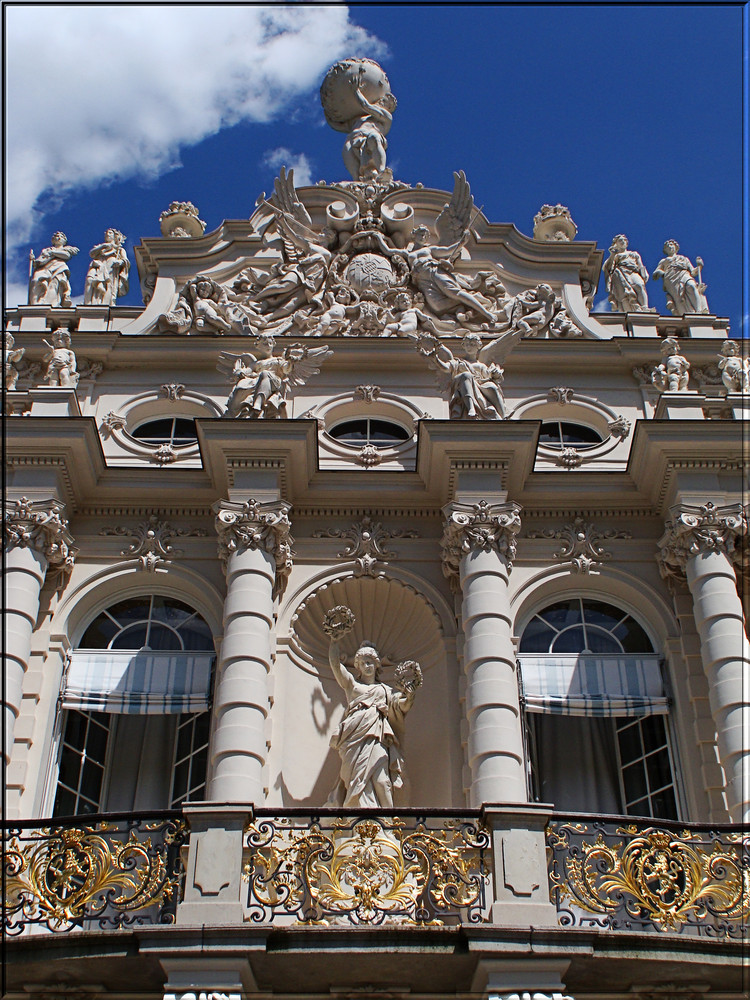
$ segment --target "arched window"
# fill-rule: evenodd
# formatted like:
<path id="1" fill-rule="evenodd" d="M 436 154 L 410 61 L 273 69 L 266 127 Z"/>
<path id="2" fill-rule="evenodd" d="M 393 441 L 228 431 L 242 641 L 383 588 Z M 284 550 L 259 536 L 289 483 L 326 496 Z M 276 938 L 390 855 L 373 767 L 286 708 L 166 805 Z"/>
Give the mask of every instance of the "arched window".
<path id="1" fill-rule="evenodd" d="M 371 445 L 378 448 L 392 447 L 410 439 L 412 435 L 405 427 L 388 420 L 367 417 L 356 419 L 349 419 L 335 425 L 329 431 L 330 436 L 343 443 L 355 446 Z"/>
<path id="2" fill-rule="evenodd" d="M 534 790 L 537 800 L 553 803 L 559 811 L 607 813 L 678 819 L 678 806 L 668 728 L 667 703 L 660 661 L 644 628 L 630 613 L 608 603 L 575 596 L 555 602 L 534 614 L 524 629 L 519 645 L 522 685 L 528 728 Z"/>
<path id="3" fill-rule="evenodd" d="M 64 684 L 57 786 L 53 810 L 55 816 L 108 811 L 133 811 L 173 807 L 205 796 L 209 724 L 208 710 L 214 650 L 212 634 L 205 620 L 190 606 L 171 597 L 155 594 L 127 598 L 108 607 L 89 623 L 73 653 Z"/>

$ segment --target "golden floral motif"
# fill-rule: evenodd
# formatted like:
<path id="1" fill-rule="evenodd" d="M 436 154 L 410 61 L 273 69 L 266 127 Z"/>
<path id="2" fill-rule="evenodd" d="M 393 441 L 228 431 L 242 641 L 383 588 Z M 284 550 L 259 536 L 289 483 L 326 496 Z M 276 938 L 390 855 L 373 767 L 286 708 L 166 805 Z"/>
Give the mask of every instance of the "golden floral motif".
<path id="1" fill-rule="evenodd" d="M 698 836 L 685 829 L 679 837 L 660 829 L 641 830 L 634 824 L 615 830 L 620 840 L 608 843 L 600 831 L 592 844 L 583 839 L 578 847 L 571 847 L 568 832 L 586 833 L 585 826 L 567 824 L 558 831 L 550 831 L 549 842 L 554 851 L 561 851 L 561 863 L 550 872 L 552 893 L 587 912 L 613 915 L 623 908 L 628 917 L 640 923 L 651 922 L 660 931 L 679 931 L 685 923 L 695 924 L 708 921 L 745 922 L 750 914 L 750 872 L 734 844 L 741 845 L 740 837 L 731 834 L 707 847 Z"/>
<path id="2" fill-rule="evenodd" d="M 301 922 L 326 923 L 325 917 L 343 916 L 357 923 L 379 923 L 384 920 L 420 924 L 442 922 L 439 916 L 481 903 L 484 880 L 481 855 L 483 830 L 474 841 L 460 825 L 447 822 L 441 830 L 427 830 L 422 823 L 409 832 L 402 820 L 361 820 L 353 822 L 336 819 L 326 831 L 317 822 L 300 829 L 259 821 L 248 829 L 248 843 L 254 850 L 252 860 L 244 867 L 243 878 L 251 884 L 251 902 L 266 908 L 295 913 Z"/>
<path id="3" fill-rule="evenodd" d="M 166 845 L 175 840 L 181 828 L 167 829 L 163 836 L 164 846 L 153 847 L 151 837 L 140 841 L 132 829 L 126 841 L 110 837 L 117 828 L 104 823 L 95 829 L 88 827 L 68 827 L 34 830 L 29 841 L 13 836 L 7 843 L 5 853 L 6 876 L 4 909 L 10 923 L 22 925 L 28 922 L 44 922 L 52 931 L 65 930 L 86 918 L 97 917 L 109 908 L 122 912 L 139 911 L 155 905 L 160 906 L 171 899 L 177 888 L 179 876 L 169 871 L 166 859 Z"/>

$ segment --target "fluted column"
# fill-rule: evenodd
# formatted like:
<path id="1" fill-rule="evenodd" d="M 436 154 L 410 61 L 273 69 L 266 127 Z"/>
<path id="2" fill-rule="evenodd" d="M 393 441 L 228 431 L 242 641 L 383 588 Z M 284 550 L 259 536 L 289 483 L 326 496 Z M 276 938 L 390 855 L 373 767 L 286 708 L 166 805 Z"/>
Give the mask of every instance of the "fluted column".
<path id="1" fill-rule="evenodd" d="M 5 679 L 4 716 L 4 761 L 9 762 L 13 743 L 15 723 L 20 710 L 24 676 L 29 662 L 32 635 L 39 611 L 40 592 L 50 564 L 68 572 L 73 566 L 76 551 L 64 515 L 65 505 L 54 499 L 30 501 L 25 497 L 8 504 L 4 517 L 5 551 L 5 645 L 4 668 Z"/>
<path id="2" fill-rule="evenodd" d="M 217 531 L 219 535 L 219 553 L 225 567 L 227 590 L 224 607 L 224 637 L 217 679 L 214 711 L 215 719 L 209 787 L 209 800 L 260 803 L 263 798 L 263 769 L 266 759 L 266 720 L 269 705 L 268 682 L 272 652 L 273 599 L 283 590 L 291 568 L 290 505 L 282 501 L 261 503 L 250 499 L 246 502 L 222 501 L 215 505 Z"/>
<path id="3" fill-rule="evenodd" d="M 742 603 L 738 594 L 734 563 L 739 562 L 738 541 L 748 530 L 747 509 L 741 505 L 719 506 L 708 503 L 702 506 L 678 505 L 672 508 L 665 534 L 660 541 L 659 563 L 663 577 L 685 577 L 691 593 L 696 625 L 700 637 L 703 666 L 709 685 L 709 702 L 717 733 L 719 757 L 727 778 L 727 800 L 732 820 L 747 823 L 750 819 L 750 650 L 744 626 Z"/>
<path id="4" fill-rule="evenodd" d="M 514 803 L 527 801 L 522 731 L 508 589 L 508 581 L 515 552 L 515 537 L 520 527 L 520 506 L 514 503 L 492 504 L 482 501 L 475 504 L 453 502 L 443 509 L 446 520 L 443 541 L 443 569 L 453 586 L 462 596 L 462 619 L 464 638 L 463 665 L 466 676 L 466 709 L 468 724 L 468 758 L 472 779 L 470 800 L 473 808 L 488 803 Z"/>

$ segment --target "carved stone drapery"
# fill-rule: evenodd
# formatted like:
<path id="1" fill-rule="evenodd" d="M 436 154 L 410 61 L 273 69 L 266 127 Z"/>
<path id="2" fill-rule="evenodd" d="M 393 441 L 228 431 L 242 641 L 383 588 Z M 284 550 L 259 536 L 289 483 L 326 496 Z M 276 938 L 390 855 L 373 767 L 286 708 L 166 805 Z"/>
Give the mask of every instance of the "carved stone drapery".
<path id="1" fill-rule="evenodd" d="M 510 569 L 516 552 L 516 536 L 521 526 L 519 505 L 515 503 L 491 504 L 482 500 L 475 504 L 453 503 L 444 508 L 446 523 L 442 542 L 443 570 L 455 590 L 458 585 L 460 560 L 474 549 L 485 551 L 495 551 L 502 556 Z"/>
<path id="2" fill-rule="evenodd" d="M 228 559 L 230 555 L 243 549 L 258 550 L 269 553 L 275 559 L 276 577 L 273 593 L 274 598 L 282 594 L 292 567 L 292 538 L 290 532 L 291 527 L 288 515 L 291 506 L 284 501 L 274 502 L 261 502 L 251 499 L 244 502 L 221 501 L 214 505 L 216 516 L 215 526 L 219 536 L 219 556 L 226 572 Z"/>
<path id="3" fill-rule="evenodd" d="M 461 623 L 464 639 L 461 658 L 466 679 L 467 761 L 471 775 L 469 798 L 472 808 L 499 802 L 525 802 L 527 797 L 521 717 L 508 585 L 509 574 L 515 551 L 515 537 L 521 526 L 519 505 L 515 503 L 496 504 L 481 501 L 473 504 L 458 502 L 447 505 L 443 510 L 446 520 L 443 539 L 443 571 L 461 595 Z"/>
<path id="4" fill-rule="evenodd" d="M 5 545 L 7 552 L 17 547 L 27 547 L 42 554 L 48 563 L 66 569 L 72 569 L 75 559 L 76 550 L 73 545 L 73 538 L 69 531 L 68 521 L 62 516 L 66 505 L 56 500 L 29 501 L 25 496 L 8 505 L 4 515 Z"/>
<path id="5" fill-rule="evenodd" d="M 659 562 L 662 575 L 669 580 L 684 575 L 692 597 L 694 618 L 701 643 L 701 658 L 709 689 L 709 702 L 717 736 L 718 755 L 725 772 L 727 803 L 732 821 L 748 823 L 750 815 L 750 651 L 741 601 L 737 591 L 736 563 L 742 561 L 737 542 L 748 533 L 748 508 L 739 504 L 719 506 L 709 502 L 703 505 L 679 505 L 672 508 L 666 531 L 659 543 Z"/>
<path id="6" fill-rule="evenodd" d="M 717 506 L 709 502 L 704 505 L 684 505 L 671 508 L 671 518 L 666 524 L 666 532 L 659 542 L 659 565 L 662 576 L 667 579 L 685 576 L 688 559 L 702 551 L 712 551 L 723 552 L 732 562 L 739 563 L 742 557 L 737 542 L 748 534 L 748 507 L 741 504 Z"/>

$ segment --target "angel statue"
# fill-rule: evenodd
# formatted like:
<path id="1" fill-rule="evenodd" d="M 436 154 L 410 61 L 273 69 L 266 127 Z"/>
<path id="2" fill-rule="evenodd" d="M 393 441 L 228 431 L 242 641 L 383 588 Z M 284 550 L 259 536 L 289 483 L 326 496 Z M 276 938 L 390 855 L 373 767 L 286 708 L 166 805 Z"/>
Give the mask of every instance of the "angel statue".
<path id="1" fill-rule="evenodd" d="M 354 656 L 353 670 L 343 664 L 338 641 L 354 627 L 354 617 L 350 609 L 340 605 L 326 614 L 322 627 L 330 639 L 329 662 L 335 679 L 346 695 L 347 705 L 338 729 L 330 741 L 330 746 L 337 750 L 341 759 L 340 778 L 327 804 L 348 808 L 391 808 L 394 804 L 393 790 L 403 786 L 403 758 L 401 750 L 405 716 L 413 704 L 416 692 L 422 683 L 421 667 L 414 661 L 404 661 L 395 668 L 396 686 L 391 686 L 378 679 L 382 660 L 372 642 L 363 640 Z"/>
<path id="2" fill-rule="evenodd" d="M 78 385 L 79 375 L 77 368 L 76 356 L 72 348 L 70 331 L 57 329 L 52 334 L 52 344 L 46 340 L 42 342 L 50 349 L 42 356 L 45 367 L 44 381 L 50 385 L 66 388 L 74 388 Z"/>
<path id="3" fill-rule="evenodd" d="M 284 262 L 275 266 L 268 280 L 256 284 L 251 290 L 252 297 L 259 305 L 264 316 L 270 320 L 289 316 L 298 309 L 313 302 L 319 309 L 322 303 L 320 296 L 332 257 L 329 247 L 337 235 L 332 230 L 324 229 L 319 233 L 313 227 L 309 213 L 297 197 L 294 185 L 293 170 L 282 167 L 279 176 L 274 183 L 274 197 L 276 204 L 260 196 L 256 204 L 263 204 L 273 212 L 284 245 Z"/>
<path id="4" fill-rule="evenodd" d="M 661 345 L 662 363 L 655 367 L 651 375 L 652 383 L 664 392 L 671 392 L 688 391 L 690 362 L 681 353 L 681 348 L 677 339 L 671 336 L 664 338 Z"/>
<path id="5" fill-rule="evenodd" d="M 433 245 L 430 230 L 425 226 L 417 226 L 412 232 L 412 248 L 403 252 L 410 267 L 412 281 L 422 294 L 428 307 L 438 316 L 455 310 L 462 305 L 469 308 L 490 324 L 495 324 L 497 318 L 478 297 L 469 290 L 470 280 L 455 272 L 453 264 L 458 257 L 470 234 L 471 214 L 473 199 L 464 172 L 454 173 L 454 189 L 450 203 L 446 204 L 436 220 L 436 227 L 440 244 Z"/>
<path id="6" fill-rule="evenodd" d="M 726 340 L 723 344 L 718 359 L 718 368 L 721 373 L 722 381 L 729 392 L 750 395 L 750 358 L 742 357 L 739 343 L 734 340 Z"/>
<path id="7" fill-rule="evenodd" d="M 224 417 L 275 418 L 287 418 L 287 396 L 290 388 L 302 385 L 312 376 L 319 373 L 319 363 L 334 352 L 325 346 L 309 347 L 295 344 L 283 349 L 280 355 L 274 355 L 275 339 L 271 336 L 262 334 L 257 337 L 258 354 L 246 353 L 238 356 L 225 352 L 220 353 L 217 369 L 235 381 L 235 385 L 227 401 Z"/>
<path id="8" fill-rule="evenodd" d="M 461 340 L 465 358 L 455 357 L 448 347 L 429 334 L 417 335 L 417 349 L 424 355 L 431 358 L 435 366 L 444 373 L 444 383 L 441 387 L 450 391 L 449 413 L 451 418 L 500 420 L 506 417 L 504 399 L 500 386 L 503 380 L 503 369 L 497 362 L 503 360 L 523 333 L 520 329 L 512 334 L 497 338 L 483 346 L 481 338 L 477 334 L 469 333 Z"/>

